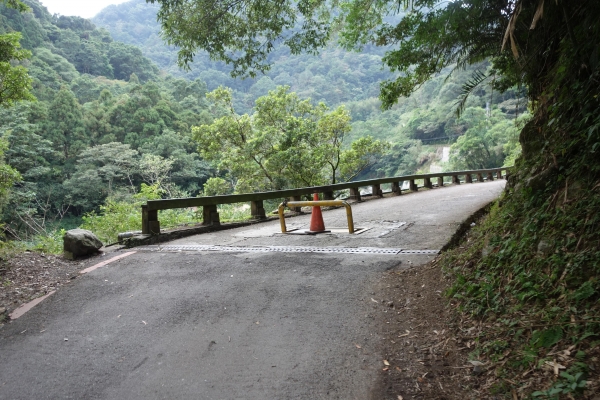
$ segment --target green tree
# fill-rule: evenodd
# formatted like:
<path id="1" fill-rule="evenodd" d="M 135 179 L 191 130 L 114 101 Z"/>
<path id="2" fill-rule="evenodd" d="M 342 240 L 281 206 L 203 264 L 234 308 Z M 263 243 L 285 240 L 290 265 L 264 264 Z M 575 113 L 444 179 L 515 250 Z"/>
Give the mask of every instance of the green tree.
<path id="1" fill-rule="evenodd" d="M 6 163 L 19 172 L 22 178 L 11 190 L 7 197 L 9 204 L 4 210 L 4 219 L 9 225 L 9 229 L 14 232 L 37 232 L 42 231 L 46 220 L 53 220 L 54 216 L 63 217 L 68 209 L 68 204 L 65 203 L 61 177 L 51 162 L 55 157 L 51 142 L 42 138 L 39 126 L 33 122 L 37 117 L 46 118 L 42 103 L 35 103 L 21 102 L 13 107 L 0 111 L 0 136 L 6 139 L 8 147 L 5 153 Z"/>
<path id="2" fill-rule="evenodd" d="M 15 101 L 26 100 L 34 100 L 34 96 L 30 93 L 32 80 L 29 76 L 26 68 L 20 65 L 15 65 L 14 63 L 28 58 L 32 55 L 29 51 L 21 49 L 19 42 L 22 34 L 15 32 L 0 35 L 0 106 L 7 107 L 13 105 Z"/>
<path id="3" fill-rule="evenodd" d="M 51 167 L 49 162 L 53 157 L 52 143 L 48 140 L 43 139 L 39 134 L 37 125 L 30 123 L 29 118 L 31 111 L 31 104 L 24 102 L 6 110 L 0 110 L 0 118 L 3 122 L 0 126 L 0 136 L 7 140 L 9 146 L 5 153 L 6 161 L 13 167 L 18 170 L 25 180 L 30 181 L 36 181 L 49 180 L 51 175 Z"/>
<path id="4" fill-rule="evenodd" d="M 76 65 L 76 58 L 81 48 L 81 39 L 79 35 L 73 31 L 69 29 L 59 29 L 57 39 L 54 44 L 59 54 L 69 61 L 71 64 Z"/>
<path id="5" fill-rule="evenodd" d="M 346 107 L 342 106 L 325 115 L 319 120 L 317 130 L 317 139 L 315 143 L 311 143 L 315 149 L 310 154 L 319 165 L 328 165 L 330 170 L 327 174 L 330 178 L 330 182 L 334 184 L 340 181 L 344 182 L 353 180 L 363 171 L 374 165 L 385 151 L 386 143 L 374 139 L 369 135 L 364 136 L 352 142 L 349 148 L 345 148 L 345 141 L 351 129 L 350 123 L 351 117 Z"/>
<path id="6" fill-rule="evenodd" d="M 194 139 L 199 143 L 198 149 L 203 158 L 214 162 L 217 169 L 228 173 L 235 181 L 235 191 L 240 192 L 281 189 L 292 187 L 309 186 L 350 179 L 373 163 L 376 155 L 382 152 L 383 144 L 367 136 L 344 149 L 344 139 L 350 128 L 350 115 L 343 107 L 330 112 L 324 104 L 313 105 L 309 100 L 302 100 L 294 93 L 289 93 L 289 87 L 279 87 L 256 101 L 255 111 L 252 116 L 235 114 L 232 103 L 231 90 L 220 88 L 207 95 L 218 104 L 228 108 L 228 114 L 215 120 L 212 124 L 193 128 Z"/>
<path id="7" fill-rule="evenodd" d="M 34 50 L 34 56 L 31 61 L 30 68 L 30 74 L 35 80 L 35 84 L 36 94 L 44 90 L 47 92 L 49 88 L 57 90 L 66 83 L 70 83 L 80 75 L 72 64 L 65 58 L 58 54 L 52 53 L 49 49 L 43 48 L 38 48 Z M 41 100 L 51 100 L 52 94 L 46 97 L 42 97 Z"/>
<path id="8" fill-rule="evenodd" d="M 151 138 L 138 149 L 143 156 L 148 155 L 154 155 L 159 156 L 163 159 L 172 160 L 172 168 L 170 172 L 170 182 L 174 185 L 176 185 L 184 191 L 193 194 L 197 193 L 202 186 L 202 183 L 209 177 L 212 172 L 208 163 L 200 158 L 196 150 L 197 144 L 192 140 L 191 135 L 184 135 L 167 129 L 161 134 Z"/>
<path id="9" fill-rule="evenodd" d="M 63 183 L 69 194 L 70 202 L 73 206 L 78 207 L 81 212 L 90 211 L 100 205 L 107 197 L 112 196 L 121 191 L 130 191 L 134 193 L 133 176 L 138 169 L 138 151 L 130 149 L 130 145 L 114 142 L 88 148 L 80 153 L 77 160 L 77 171 Z"/>
<path id="10" fill-rule="evenodd" d="M 112 42 L 109 47 L 108 56 L 113 70 L 115 78 L 123 80 L 128 80 L 133 73 L 143 82 L 155 78 L 158 72 L 158 68 L 142 55 L 142 52 L 136 47 L 117 42 Z"/>
<path id="11" fill-rule="evenodd" d="M 92 101 L 87 103 L 82 107 L 83 115 L 83 123 L 86 134 L 92 145 L 100 144 L 104 144 L 115 141 L 115 136 L 112 135 L 113 129 L 109 119 L 110 115 L 110 109 L 106 102 L 100 101 Z M 101 92 L 110 95 L 109 91 Z M 110 100 L 106 99 L 110 105 Z"/>
<path id="12" fill-rule="evenodd" d="M 192 129 L 194 139 L 198 142 L 198 151 L 204 159 L 214 162 L 217 169 L 226 171 L 233 177 L 240 177 L 240 182 L 248 182 L 247 186 L 254 186 L 258 189 L 271 188 L 277 187 L 273 173 L 266 168 L 265 161 L 270 154 L 264 150 L 259 154 L 254 144 L 255 140 L 250 115 L 237 116 L 233 108 L 231 91 L 221 87 L 206 95 L 216 103 L 229 109 L 229 114 L 215 120 L 212 124 L 199 126 Z M 244 184 L 244 189 L 239 190 L 243 192 L 246 187 Z M 250 146 L 256 149 L 251 150 Z"/>
<path id="13" fill-rule="evenodd" d="M 15 182 L 21 180 L 21 176 L 18 171 L 13 168 L 5 163 L 4 158 L 4 154 L 8 146 L 8 142 L 4 138 L 0 138 L 0 210 L 1 212 L 8 199 L 9 190 L 10 190 Z"/>
<path id="14" fill-rule="evenodd" d="M 341 153 L 340 158 L 340 164 L 339 181 L 350 181 L 354 179 L 364 171 L 374 166 L 379 162 L 381 157 L 387 149 L 387 144 L 373 139 L 370 135 L 358 139 L 352 142 L 349 149 Z"/>
<path id="15" fill-rule="evenodd" d="M 14 33 L 0 34 L 0 107 L 9 107 L 18 101 L 35 99 L 30 92 L 32 79 L 29 76 L 26 69 L 22 66 L 14 64 L 30 57 L 31 52 L 21 49 L 20 43 L 21 33 Z M 22 178 L 18 171 L 5 163 L 4 156 L 5 152 L 8 148 L 9 144 L 3 134 L 0 138 L 0 212 L 7 201 L 9 192 L 15 182 L 19 181 Z M 28 7 L 19 0 L 2 0 L 2 4 L 14 9 L 19 12 L 23 12 L 28 11 Z"/>
<path id="16" fill-rule="evenodd" d="M 103 49 L 101 44 L 90 40 L 83 40 L 75 56 L 74 64 L 79 72 L 86 74 L 104 76 L 109 78 L 113 78 L 113 67 L 109 64 L 109 60 Z"/>
<path id="17" fill-rule="evenodd" d="M 143 154 L 139 163 L 139 172 L 144 182 L 150 185 L 159 188 L 162 193 L 166 193 L 170 197 L 182 197 L 173 195 L 177 192 L 177 188 L 173 186 L 170 179 L 170 175 L 174 161 L 173 159 L 166 159 L 158 155 L 150 154 Z"/>
<path id="18" fill-rule="evenodd" d="M 467 128 L 465 133 L 459 137 L 455 143 L 451 146 L 450 161 L 451 168 L 455 170 L 483 169 L 501 167 L 506 156 L 505 147 L 511 137 L 515 137 L 517 128 L 514 121 L 506 120 L 500 111 L 496 110 L 488 116 L 485 109 L 477 108 L 467 108 L 462 115 L 460 121 Z"/>
<path id="19" fill-rule="evenodd" d="M 88 74 L 82 74 L 71 82 L 70 88 L 81 104 L 84 104 L 96 100 L 99 96 L 102 89 L 95 80 L 94 77 Z"/>
<path id="20" fill-rule="evenodd" d="M 47 138 L 52 141 L 54 147 L 62 156 L 63 160 L 68 160 L 72 158 L 86 147 L 87 141 L 84 132 L 81 107 L 72 92 L 67 87 L 62 87 L 55 96 L 54 100 L 50 103 L 48 111 L 48 121 L 46 125 L 46 130 Z"/>
<path id="21" fill-rule="evenodd" d="M 268 68 L 267 57 L 281 37 L 299 24 L 304 28 L 283 38 L 283 42 L 295 53 L 306 49 L 314 50 L 325 45 L 329 35 L 329 28 L 318 21 L 317 14 L 324 11 L 325 1 L 301 0 L 297 2 L 289 0 L 278 2 L 247 1 L 235 3 L 224 1 L 200 0 L 147 0 L 151 3 L 159 3 L 161 7 L 158 13 L 166 38 L 169 44 L 179 47 L 179 63 L 184 66 L 191 61 L 199 48 L 209 50 L 213 57 L 233 64 L 235 73 L 241 74 L 250 68 L 251 76 L 257 71 L 264 71 Z"/>
<path id="22" fill-rule="evenodd" d="M 206 182 L 203 187 L 203 194 L 206 196 L 212 196 L 223 195 L 228 194 L 231 190 L 231 184 L 223 178 L 217 177 L 210 177 Z"/>

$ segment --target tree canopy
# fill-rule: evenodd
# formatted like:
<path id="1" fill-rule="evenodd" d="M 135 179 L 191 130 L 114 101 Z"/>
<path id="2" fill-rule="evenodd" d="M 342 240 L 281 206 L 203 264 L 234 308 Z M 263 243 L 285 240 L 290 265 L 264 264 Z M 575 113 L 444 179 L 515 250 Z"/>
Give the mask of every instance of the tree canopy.
<path id="1" fill-rule="evenodd" d="M 598 55 L 598 35 L 597 12 L 592 0 L 579 0 L 574 2 L 534 0 L 459 0 L 450 2 L 435 0 L 412 0 L 390 1 L 350 0 L 335 2 L 302 0 L 298 1 L 247 0 L 243 1 L 213 0 L 146 0 L 160 5 L 158 17 L 162 25 L 164 36 L 169 43 L 179 47 L 179 63 L 184 66 L 191 62 L 198 51 L 207 50 L 213 58 L 233 64 L 233 75 L 253 74 L 269 69 L 269 54 L 279 46 L 287 46 L 292 53 L 315 52 L 334 37 L 346 48 L 360 48 L 368 43 L 387 48 L 384 62 L 398 77 L 382 82 L 381 95 L 384 107 L 390 107 L 401 96 L 406 96 L 448 65 L 455 65 L 459 68 L 492 57 L 494 84 L 500 90 L 518 83 L 526 84 L 533 99 L 539 99 L 544 89 L 541 77 L 556 69 L 556 63 L 564 51 L 577 53 L 589 72 L 596 67 Z M 474 77 L 474 85 L 489 77 L 486 73 Z"/>
<path id="2" fill-rule="evenodd" d="M 191 62 L 198 49 L 207 50 L 213 57 L 233 64 L 235 74 L 242 74 L 247 71 L 251 74 L 268 69 L 267 56 L 273 51 L 276 44 L 281 42 L 292 50 L 294 54 L 304 51 L 314 52 L 325 45 L 329 37 L 330 27 L 324 20 L 326 11 L 325 2 L 321 0 L 280 1 L 262 0 L 236 1 L 188 0 L 147 0 L 152 3 L 160 3 L 161 7 L 158 14 L 168 42 L 180 48 L 178 61 L 184 66 Z"/>
<path id="3" fill-rule="evenodd" d="M 214 102 L 216 107 L 221 107 L 226 114 L 212 123 L 192 128 L 194 138 L 199 144 L 198 150 L 204 159 L 214 162 L 217 169 L 223 172 L 233 181 L 236 191 L 241 193 L 262 190 L 271 190 L 324 184 L 350 180 L 374 163 L 384 150 L 384 144 L 367 135 L 351 143 L 347 148 L 343 148 L 344 140 L 350 130 L 350 115 L 343 106 L 331 111 L 322 103 L 315 105 L 308 100 L 302 100 L 294 93 L 289 93 L 289 87 L 282 86 L 257 99 L 254 115 L 237 115 L 232 107 L 232 91 L 221 87 L 207 95 Z"/>
<path id="4" fill-rule="evenodd" d="M 30 93 L 32 81 L 27 72 L 27 69 L 20 65 L 15 64 L 32 56 L 30 52 L 21 48 L 20 42 L 22 35 L 17 32 L 9 32 L 11 33 L 0 34 L 0 106 L 4 107 L 11 106 L 15 101 L 26 100 L 34 100 L 34 96 Z M 27 6 L 19 0 L 2 0 L 3 3 L 19 12 L 24 12 L 28 10 Z"/>
<path id="5" fill-rule="evenodd" d="M 30 93 L 32 81 L 24 67 L 14 64 L 30 57 L 31 53 L 29 51 L 21 49 L 19 41 L 21 38 L 21 34 L 17 32 L 12 33 L 0 34 L 0 107 L 11 107 L 16 101 L 25 100 L 35 100 L 34 96 Z M 8 147 L 8 141 L 2 136 L 0 136 L 0 211 L 7 201 L 9 191 L 13 184 L 22 178 L 18 171 L 5 163 L 4 155 Z M 3 3 L 19 12 L 24 12 L 28 10 L 27 6 L 19 0 L 2 0 Z"/>

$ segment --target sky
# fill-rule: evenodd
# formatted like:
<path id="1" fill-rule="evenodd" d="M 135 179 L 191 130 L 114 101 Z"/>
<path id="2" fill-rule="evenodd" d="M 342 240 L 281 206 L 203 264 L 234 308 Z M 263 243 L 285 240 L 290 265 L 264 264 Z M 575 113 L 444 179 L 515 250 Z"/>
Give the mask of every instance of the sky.
<path id="1" fill-rule="evenodd" d="M 41 0 L 40 2 L 46 7 L 51 14 L 60 14 L 66 16 L 79 16 L 85 18 L 92 18 L 100 11 L 107 6 L 113 4 L 119 4 L 129 0 L 52 0 Z"/>

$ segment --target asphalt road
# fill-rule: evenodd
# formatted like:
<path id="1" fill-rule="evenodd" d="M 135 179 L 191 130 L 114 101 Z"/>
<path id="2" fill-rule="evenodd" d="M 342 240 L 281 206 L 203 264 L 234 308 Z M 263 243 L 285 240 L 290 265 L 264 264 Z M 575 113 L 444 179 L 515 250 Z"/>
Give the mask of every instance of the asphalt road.
<path id="1" fill-rule="evenodd" d="M 345 211 L 341 209 L 324 212 L 325 225 L 334 232 L 315 236 L 280 234 L 278 221 L 186 238 L 165 245 L 178 246 L 219 245 L 236 246 L 235 251 L 202 250 L 156 251 L 141 250 L 82 276 L 16 320 L 0 329 L 0 399 L 369 399 L 383 367 L 382 356 L 376 351 L 383 338 L 374 333 L 380 317 L 371 305 L 379 298 L 373 290 L 383 271 L 426 263 L 434 257 L 430 254 L 379 254 L 376 249 L 435 250 L 442 247 L 464 219 L 500 194 L 504 180 L 440 188 L 418 193 L 369 201 L 352 205 L 356 227 L 368 229 L 355 236 L 345 232 Z M 307 227 L 310 216 L 288 219 L 288 229 Z M 256 251 L 258 246 L 280 246 L 278 251 Z M 363 253 L 349 254 L 342 250 L 371 247 Z M 307 247 L 321 247 L 321 253 L 305 252 Z M 114 256 L 119 252 L 95 259 L 95 263 Z"/>

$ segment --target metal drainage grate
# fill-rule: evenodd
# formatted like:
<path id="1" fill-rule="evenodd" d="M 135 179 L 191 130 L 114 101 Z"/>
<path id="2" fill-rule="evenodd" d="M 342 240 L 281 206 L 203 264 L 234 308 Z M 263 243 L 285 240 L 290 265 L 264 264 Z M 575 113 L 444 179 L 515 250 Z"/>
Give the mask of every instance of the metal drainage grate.
<path id="1" fill-rule="evenodd" d="M 440 250 L 402 250 L 401 249 L 400 254 L 429 254 L 436 255 L 440 253 Z"/>
<path id="2" fill-rule="evenodd" d="M 436 254 L 440 252 L 436 250 L 405 250 L 394 248 L 384 248 L 362 247 L 357 248 L 335 247 L 318 247 L 296 246 L 228 246 L 206 245 L 170 245 L 164 246 L 153 245 L 138 247 L 137 250 L 142 251 L 176 252 L 187 251 L 210 251 L 233 252 L 275 252 L 310 253 L 334 253 L 357 254 L 386 254 L 390 255 L 403 254 Z"/>

